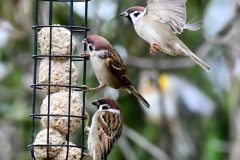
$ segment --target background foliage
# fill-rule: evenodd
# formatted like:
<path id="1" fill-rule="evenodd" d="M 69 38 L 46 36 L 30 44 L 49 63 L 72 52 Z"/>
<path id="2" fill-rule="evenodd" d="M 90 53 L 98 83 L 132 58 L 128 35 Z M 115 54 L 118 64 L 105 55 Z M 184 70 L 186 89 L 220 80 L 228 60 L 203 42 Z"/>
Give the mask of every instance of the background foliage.
<path id="1" fill-rule="evenodd" d="M 152 95 L 148 98 L 153 104 L 157 115 L 153 117 L 148 115 L 133 96 L 126 93 L 108 89 L 87 95 L 88 111 L 93 112 L 94 108 L 90 105 L 91 101 L 104 95 L 117 98 L 123 109 L 126 128 L 118 144 L 108 159 L 136 159 L 140 160 L 147 159 L 200 160 L 238 160 L 240 156 L 239 148 L 240 144 L 240 117 L 239 94 L 240 62 L 240 39 L 239 0 L 191 0 L 187 1 L 188 20 L 192 19 L 201 21 L 202 29 L 196 32 L 186 31 L 179 37 L 198 55 L 212 66 L 212 72 L 207 73 L 188 59 L 172 57 L 160 54 L 155 56 L 149 55 L 149 45 L 138 37 L 130 23 L 118 16 L 120 12 L 131 6 L 145 4 L 144 0 L 131 1 L 127 0 L 92 0 L 89 7 L 89 24 L 92 34 L 98 34 L 106 37 L 121 54 L 127 65 L 130 77 L 136 86 L 147 95 Z M 30 86 L 32 82 L 33 66 L 31 56 L 33 52 L 33 32 L 31 27 L 34 23 L 34 0 L 0 0 L 0 142 L 0 160 L 30 159 L 30 153 L 27 146 L 30 142 L 30 119 L 28 115 L 31 111 L 31 97 L 32 91 Z M 69 4 L 54 3 L 54 24 L 67 24 Z M 83 25 L 83 6 L 79 4 L 75 6 L 75 25 Z M 41 22 L 47 24 L 48 10 L 47 2 L 43 2 L 40 10 Z M 88 63 L 88 77 L 87 84 L 91 86 L 97 85 L 97 81 Z M 80 54 L 80 40 L 76 37 L 78 48 L 75 54 Z M 39 108 L 44 95 L 38 94 L 38 104 Z"/>

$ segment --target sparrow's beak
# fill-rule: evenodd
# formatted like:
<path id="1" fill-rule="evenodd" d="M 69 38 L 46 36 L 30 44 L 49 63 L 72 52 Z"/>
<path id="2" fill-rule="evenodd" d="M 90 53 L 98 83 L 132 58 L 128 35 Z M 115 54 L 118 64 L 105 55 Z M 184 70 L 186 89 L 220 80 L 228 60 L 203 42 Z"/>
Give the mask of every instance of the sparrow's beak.
<path id="1" fill-rule="evenodd" d="M 85 39 L 80 43 L 84 44 L 88 44 L 88 43 L 87 39 Z"/>
<path id="2" fill-rule="evenodd" d="M 125 11 L 119 14 L 121 15 L 118 16 L 122 16 L 127 17 L 129 15 L 128 12 Z"/>
<path id="3" fill-rule="evenodd" d="M 98 109 L 100 105 L 98 101 L 93 101 L 92 104 L 93 105 L 97 107 Z"/>

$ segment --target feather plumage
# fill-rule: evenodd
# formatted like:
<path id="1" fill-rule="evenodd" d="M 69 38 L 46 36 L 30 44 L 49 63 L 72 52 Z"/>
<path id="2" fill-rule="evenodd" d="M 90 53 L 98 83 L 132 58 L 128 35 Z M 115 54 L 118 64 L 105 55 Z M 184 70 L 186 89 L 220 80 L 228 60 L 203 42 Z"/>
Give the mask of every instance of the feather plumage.
<path id="1" fill-rule="evenodd" d="M 165 22 L 163 23 L 170 27 L 173 32 L 178 33 L 182 33 L 185 26 L 186 20 L 186 7 L 185 5 L 186 1 L 184 0 L 148 0 L 146 8 L 147 9 L 149 13 L 153 14 L 159 17 L 161 21 Z"/>

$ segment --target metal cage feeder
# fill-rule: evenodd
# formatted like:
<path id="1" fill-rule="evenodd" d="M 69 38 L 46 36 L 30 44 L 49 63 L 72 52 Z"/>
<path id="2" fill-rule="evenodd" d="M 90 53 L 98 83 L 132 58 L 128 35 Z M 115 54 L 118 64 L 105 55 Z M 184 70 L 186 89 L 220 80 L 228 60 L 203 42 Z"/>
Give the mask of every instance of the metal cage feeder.
<path id="1" fill-rule="evenodd" d="M 51 159 L 50 149 L 55 147 L 65 148 L 66 156 L 64 159 L 68 160 L 70 152 L 70 148 L 77 148 L 81 150 L 81 154 L 80 159 L 83 159 L 84 155 L 83 154 L 86 148 L 84 142 L 85 138 L 84 134 L 84 126 L 86 117 L 85 112 L 85 96 L 86 96 L 81 87 L 74 84 L 72 79 L 73 61 L 78 61 L 83 64 L 82 85 L 86 85 L 86 69 L 87 57 L 81 56 L 77 56 L 73 55 L 73 33 L 82 34 L 86 38 L 89 30 L 88 25 L 88 0 L 35 0 L 35 25 L 32 27 L 34 31 L 34 44 L 33 65 L 34 69 L 32 89 L 32 113 L 30 114 L 31 122 L 31 143 L 29 146 L 31 150 L 31 159 L 36 159 L 35 152 L 35 147 L 45 148 L 46 155 L 46 159 Z M 70 47 L 70 55 L 56 55 L 52 54 L 52 42 L 54 34 L 53 30 L 56 28 L 63 28 L 67 29 L 70 33 L 69 37 Z M 59 87 L 67 88 L 68 95 L 67 110 L 67 114 L 50 114 L 50 107 L 52 98 L 51 87 Z M 69 69 L 68 84 L 51 84 L 52 72 L 51 74 L 53 65 L 52 62 L 56 58 L 66 58 L 69 62 Z M 62 144 L 51 144 L 52 136 L 49 134 L 54 133 L 50 127 L 50 120 L 55 117 L 67 118 L 67 130 L 66 135 L 63 135 L 66 143 Z M 69 14 L 68 18 L 69 22 L 68 25 L 52 25 L 53 17 L 53 7 L 54 3 L 65 3 L 69 3 Z M 81 136 L 79 145 L 74 145 L 69 141 L 70 137 L 70 122 L 72 118 L 79 119 L 82 127 L 80 131 Z M 39 38 L 38 35 L 39 31 L 44 28 L 49 28 L 49 49 L 48 54 L 39 54 L 38 43 Z M 45 129 L 44 134 L 46 134 L 46 144 L 33 144 L 36 137 L 36 130 L 35 121 L 45 118 L 47 120 Z M 74 26 L 74 18 L 73 11 L 74 3 L 85 3 L 85 17 L 83 26 Z M 36 113 L 36 96 L 38 91 L 44 88 L 46 89 L 46 100 L 47 112 L 46 114 Z M 82 115 L 77 116 L 75 115 L 71 115 L 72 103 L 71 101 L 73 92 L 72 91 L 80 92 L 82 95 Z M 39 83 L 37 80 L 38 76 L 38 62 L 44 60 L 42 59 L 47 59 L 48 63 L 48 73 L 45 73 L 48 78 L 48 80 L 46 84 Z M 49 10 L 48 25 L 41 25 L 39 22 L 39 6 L 42 1 L 49 4 Z M 86 51 L 86 46 L 84 46 L 84 51 Z"/>

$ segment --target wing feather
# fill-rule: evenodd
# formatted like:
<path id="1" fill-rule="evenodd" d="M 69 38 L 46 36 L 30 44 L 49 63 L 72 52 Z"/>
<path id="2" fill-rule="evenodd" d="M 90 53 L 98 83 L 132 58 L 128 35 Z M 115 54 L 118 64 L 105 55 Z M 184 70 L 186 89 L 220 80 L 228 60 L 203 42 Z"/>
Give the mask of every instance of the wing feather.
<path id="1" fill-rule="evenodd" d="M 184 29 L 186 21 L 186 7 L 185 5 L 186 1 L 184 0 L 148 0 L 147 3 L 147 7 L 146 7 L 148 11 L 149 12 L 159 17 L 161 21 L 163 21 L 173 32 L 178 33 L 182 33 L 183 29 Z"/>
<path id="2" fill-rule="evenodd" d="M 128 86 L 132 85 L 127 75 L 127 70 L 122 59 L 114 49 L 113 50 L 109 51 L 113 53 L 109 54 L 110 55 L 107 59 L 107 63 L 109 67 L 111 72 L 114 76 L 119 78 L 122 83 L 126 86 Z"/>
<path id="3" fill-rule="evenodd" d="M 102 112 L 98 119 L 99 123 L 99 128 L 98 133 L 99 131 L 99 137 L 101 144 L 100 143 L 102 154 L 103 159 L 106 159 L 108 154 L 109 154 L 119 138 L 121 134 L 122 130 L 122 120 L 120 115 L 109 112 Z M 112 126 L 109 124 L 113 124 Z"/>

